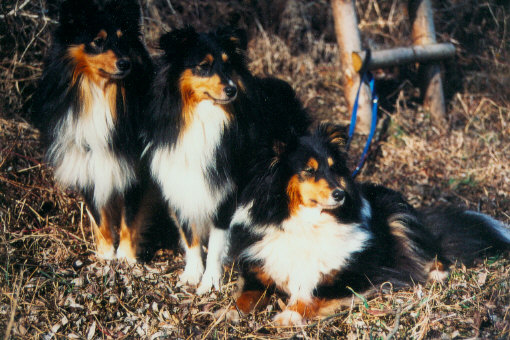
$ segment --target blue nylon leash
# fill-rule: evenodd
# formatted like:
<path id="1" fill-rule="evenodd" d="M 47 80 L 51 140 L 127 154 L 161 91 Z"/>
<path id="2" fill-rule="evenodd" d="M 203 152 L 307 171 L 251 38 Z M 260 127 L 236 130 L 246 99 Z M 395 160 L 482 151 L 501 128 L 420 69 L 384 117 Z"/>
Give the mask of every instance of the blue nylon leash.
<path id="1" fill-rule="evenodd" d="M 357 119 L 357 113 L 359 100 L 359 96 L 361 88 L 365 82 L 368 82 L 370 88 L 372 101 L 372 109 L 371 126 L 370 131 L 361 156 L 358 164 L 352 174 L 353 178 L 357 176 L 359 172 L 362 168 L 367 157 L 371 142 L 375 133 L 377 122 L 378 99 L 377 95 L 375 91 L 375 80 L 373 76 L 370 72 L 364 72 L 360 80 L 360 86 L 359 86 L 353 107 L 350 124 L 348 136 L 348 140 L 346 146 L 346 150 L 348 150 L 354 133 Z"/>

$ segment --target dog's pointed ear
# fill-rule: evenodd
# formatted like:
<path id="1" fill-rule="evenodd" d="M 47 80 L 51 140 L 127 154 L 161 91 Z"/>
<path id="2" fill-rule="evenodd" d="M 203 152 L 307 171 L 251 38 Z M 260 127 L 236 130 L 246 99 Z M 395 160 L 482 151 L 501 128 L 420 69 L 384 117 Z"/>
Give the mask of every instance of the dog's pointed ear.
<path id="1" fill-rule="evenodd" d="M 216 32 L 216 36 L 226 45 L 232 48 L 238 53 L 241 51 L 246 51 L 247 47 L 247 34 L 245 30 L 231 26 L 226 26 L 224 27 L 220 27 Z"/>
<path id="2" fill-rule="evenodd" d="M 348 137 L 348 133 L 347 126 L 344 126 L 336 124 L 323 122 L 318 125 L 316 131 L 316 135 L 319 137 L 324 138 L 327 143 L 332 146 L 336 149 L 342 152 L 346 152 L 346 145 Z"/>
<path id="3" fill-rule="evenodd" d="M 195 43 L 198 38 L 198 34 L 193 27 L 189 26 L 182 29 L 178 29 L 167 33 L 161 36 L 159 41 L 159 45 L 160 49 L 164 50 L 165 54 L 169 57 L 173 57 L 190 46 Z"/>
<path id="4" fill-rule="evenodd" d="M 270 165 L 272 169 L 279 164 L 284 159 L 288 157 L 296 150 L 299 144 L 299 138 L 293 138 L 286 141 L 280 140 L 275 140 L 272 142 L 271 153 L 271 163 Z"/>

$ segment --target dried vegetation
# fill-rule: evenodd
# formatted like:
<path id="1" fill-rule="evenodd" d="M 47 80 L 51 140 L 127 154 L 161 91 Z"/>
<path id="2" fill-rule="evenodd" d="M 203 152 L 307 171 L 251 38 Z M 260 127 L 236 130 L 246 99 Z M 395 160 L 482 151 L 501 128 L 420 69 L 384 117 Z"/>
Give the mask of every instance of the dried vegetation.
<path id="1" fill-rule="evenodd" d="M 507 254 L 485 260 L 473 269 L 457 265 L 445 284 L 417 285 L 401 292 L 387 290 L 367 301 L 354 297 L 351 307 L 300 329 L 276 328 L 269 321 L 282 302 L 275 297 L 269 309 L 247 317 L 237 324 L 221 321 L 222 309 L 232 306 L 236 272 L 226 271 L 224 290 L 205 297 L 194 296 L 192 288 L 177 286 L 177 275 L 183 266 L 181 256 L 165 250 L 159 251 L 151 263 L 130 268 L 125 263 L 96 261 L 90 228 L 81 197 L 72 192 L 61 190 L 52 180 L 52 170 L 42 163 L 43 155 L 37 131 L 28 124 L 30 101 L 56 21 L 57 0 L 7 0 L 0 3 L 0 256 L 0 334 L 6 338 L 29 339 L 71 338 L 82 339 L 137 338 L 327 338 L 508 338 L 510 334 L 510 258 Z M 419 104 L 419 75 L 416 65 L 378 72 L 378 88 L 383 103 L 379 132 L 361 179 L 374 181 L 402 191 L 416 205 L 444 202 L 464 205 L 490 214 L 508 223 L 510 219 L 510 64 L 510 9 L 504 1 L 449 0 L 436 2 L 436 27 L 439 41 L 452 41 L 457 47 L 456 59 L 446 63 L 444 70 L 448 109 L 448 128 L 446 134 L 434 129 L 430 116 Z M 205 29 L 236 20 L 250 32 L 249 56 L 251 68 L 255 74 L 277 76 L 291 83 L 306 107 L 319 119 L 346 122 L 349 117 L 342 94 L 341 76 L 328 1 L 216 1 L 142 0 L 147 44 L 155 52 L 157 38 L 162 31 L 188 24 Z M 409 28 L 404 1 L 357 0 L 364 45 L 376 48 L 409 44 Z"/>

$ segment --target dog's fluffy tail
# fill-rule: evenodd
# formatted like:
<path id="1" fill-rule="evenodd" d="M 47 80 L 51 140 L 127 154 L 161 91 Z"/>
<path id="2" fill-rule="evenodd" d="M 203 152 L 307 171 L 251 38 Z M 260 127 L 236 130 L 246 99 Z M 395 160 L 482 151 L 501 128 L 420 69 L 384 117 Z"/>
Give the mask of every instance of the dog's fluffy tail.
<path id="1" fill-rule="evenodd" d="M 443 257 L 453 262 L 460 261 L 466 264 L 470 264 L 476 260 L 495 253 L 510 249 L 510 226 L 503 223 L 485 214 L 453 207 L 441 207 L 439 208 L 428 208 L 421 211 L 422 217 L 425 224 L 435 237 L 442 252 Z"/>

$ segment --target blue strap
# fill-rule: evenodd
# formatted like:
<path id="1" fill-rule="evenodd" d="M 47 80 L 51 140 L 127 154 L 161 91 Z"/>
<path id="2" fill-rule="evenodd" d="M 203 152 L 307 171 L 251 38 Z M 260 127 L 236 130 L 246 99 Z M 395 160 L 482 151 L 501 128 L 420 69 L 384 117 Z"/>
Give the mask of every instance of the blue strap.
<path id="1" fill-rule="evenodd" d="M 360 83 L 355 100 L 353 107 L 350 126 L 348 136 L 348 140 L 346 146 L 346 150 L 348 150 L 354 133 L 357 119 L 357 113 L 359 100 L 359 96 L 362 85 L 366 82 L 368 82 L 370 88 L 372 100 L 372 113 L 371 126 L 369 134 L 359 162 L 352 174 L 352 177 L 356 177 L 359 172 L 363 166 L 367 156 L 370 145 L 376 130 L 377 122 L 378 99 L 377 95 L 375 91 L 375 80 L 370 72 L 365 72 L 361 78 Z"/>

